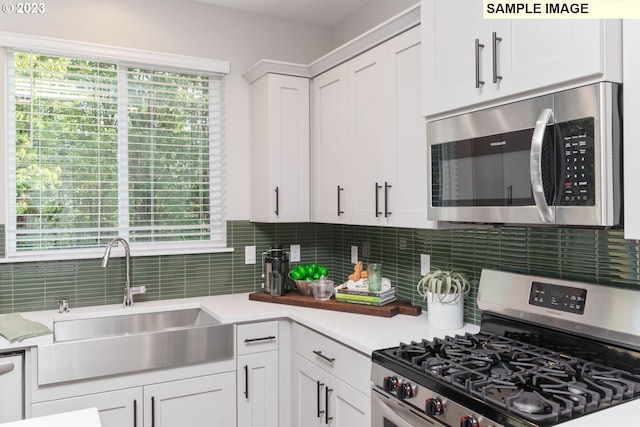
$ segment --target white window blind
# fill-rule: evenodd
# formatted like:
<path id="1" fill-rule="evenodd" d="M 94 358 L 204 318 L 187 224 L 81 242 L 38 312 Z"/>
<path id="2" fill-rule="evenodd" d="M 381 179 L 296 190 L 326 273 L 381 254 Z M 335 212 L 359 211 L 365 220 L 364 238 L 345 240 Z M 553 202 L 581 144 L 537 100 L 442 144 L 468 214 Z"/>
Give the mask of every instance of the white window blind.
<path id="1" fill-rule="evenodd" d="M 224 75 L 139 67 L 130 64 L 25 51 L 7 51 L 8 77 L 8 195 L 7 244 L 8 254 L 78 250 L 104 247 L 109 239 L 118 235 L 128 238 L 133 247 L 158 249 L 169 245 L 190 248 L 222 247 L 226 245 L 224 214 Z"/>

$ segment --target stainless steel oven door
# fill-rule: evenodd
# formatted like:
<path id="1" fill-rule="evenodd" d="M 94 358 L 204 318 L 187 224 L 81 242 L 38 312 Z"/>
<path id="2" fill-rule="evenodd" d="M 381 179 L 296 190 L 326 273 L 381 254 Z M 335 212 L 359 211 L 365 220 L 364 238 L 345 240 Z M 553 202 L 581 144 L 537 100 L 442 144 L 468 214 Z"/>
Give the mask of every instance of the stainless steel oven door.
<path id="1" fill-rule="evenodd" d="M 443 425 L 422 417 L 396 398 L 381 392 L 375 388 L 372 388 L 371 398 L 372 400 L 372 427 L 412 427 L 435 426 L 441 426 Z"/>

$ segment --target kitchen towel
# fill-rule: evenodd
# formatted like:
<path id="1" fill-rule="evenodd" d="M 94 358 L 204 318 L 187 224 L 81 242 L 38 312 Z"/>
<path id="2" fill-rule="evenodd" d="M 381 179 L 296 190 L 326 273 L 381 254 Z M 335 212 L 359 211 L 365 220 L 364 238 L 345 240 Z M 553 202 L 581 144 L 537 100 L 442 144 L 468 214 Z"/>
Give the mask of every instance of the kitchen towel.
<path id="1" fill-rule="evenodd" d="M 21 341 L 25 339 L 45 335 L 51 333 L 50 329 L 40 323 L 23 318 L 19 313 L 10 313 L 12 314 L 0 315 L 0 334 L 12 343 Z"/>

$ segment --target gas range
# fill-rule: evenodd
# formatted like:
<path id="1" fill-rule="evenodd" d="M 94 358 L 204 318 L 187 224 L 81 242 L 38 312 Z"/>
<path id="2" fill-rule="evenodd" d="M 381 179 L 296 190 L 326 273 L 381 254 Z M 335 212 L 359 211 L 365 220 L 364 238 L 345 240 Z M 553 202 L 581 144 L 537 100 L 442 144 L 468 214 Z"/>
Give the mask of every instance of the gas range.
<path id="1" fill-rule="evenodd" d="M 478 304 L 484 310 L 480 332 L 400 344 L 396 347 L 374 351 L 372 358 L 373 405 L 372 410 L 373 426 L 401 426 L 403 418 L 407 425 L 438 425 L 467 427 L 530 426 L 551 426 L 640 398 L 640 353 L 636 331 L 624 311 L 640 301 L 640 292 L 573 282 L 485 270 L 481 277 Z"/>

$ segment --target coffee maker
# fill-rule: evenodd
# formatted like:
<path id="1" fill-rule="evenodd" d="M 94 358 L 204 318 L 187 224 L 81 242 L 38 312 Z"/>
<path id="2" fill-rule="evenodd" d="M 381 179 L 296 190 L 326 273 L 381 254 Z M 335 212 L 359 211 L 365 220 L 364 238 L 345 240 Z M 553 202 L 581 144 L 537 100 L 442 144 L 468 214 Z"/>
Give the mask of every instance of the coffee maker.
<path id="1" fill-rule="evenodd" d="M 275 243 L 271 245 L 269 250 L 262 253 L 263 272 L 262 273 L 264 292 L 274 296 L 281 296 L 288 292 L 290 279 L 288 278 L 289 268 L 289 253 L 283 250 L 282 245 Z"/>

